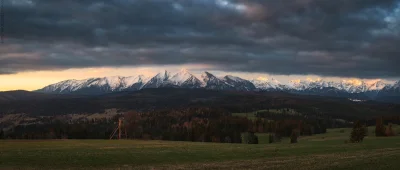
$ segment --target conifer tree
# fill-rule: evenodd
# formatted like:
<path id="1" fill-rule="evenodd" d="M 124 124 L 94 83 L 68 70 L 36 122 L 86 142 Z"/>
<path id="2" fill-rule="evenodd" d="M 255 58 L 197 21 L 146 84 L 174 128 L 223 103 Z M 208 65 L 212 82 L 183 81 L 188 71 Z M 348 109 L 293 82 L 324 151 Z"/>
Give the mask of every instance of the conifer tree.
<path id="1" fill-rule="evenodd" d="M 382 117 L 378 117 L 380 118 L 377 118 L 376 122 L 375 135 L 378 136 L 386 136 L 385 132 L 386 132 L 385 126 L 384 126 Z"/>
<path id="2" fill-rule="evenodd" d="M 366 133 L 364 125 L 363 127 L 359 121 L 356 121 L 354 125 L 352 130 L 350 138 L 350 142 L 354 143 L 358 143 L 363 141 L 364 138 Z"/>
<path id="3" fill-rule="evenodd" d="M 290 138 L 290 140 L 291 138 L 290 143 L 297 143 L 297 139 L 299 135 L 298 130 L 292 130 L 292 132 Z"/>

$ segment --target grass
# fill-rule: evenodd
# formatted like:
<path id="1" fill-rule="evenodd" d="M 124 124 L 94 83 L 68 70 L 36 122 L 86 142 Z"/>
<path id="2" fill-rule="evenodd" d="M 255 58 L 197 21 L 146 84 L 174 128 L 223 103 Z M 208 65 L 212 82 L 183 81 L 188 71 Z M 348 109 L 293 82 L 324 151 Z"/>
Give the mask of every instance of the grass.
<path id="1" fill-rule="evenodd" d="M 268 134 L 258 134 L 260 143 L 256 145 L 182 142 L 163 141 L 117 140 L 34 140 L 10 140 L 0 141 L 0 169 L 11 169 L 15 168 L 28 169 L 66 169 L 70 168 L 77 169 L 165 169 L 289 169 L 397 169 L 400 165 L 400 136 L 387 138 L 386 137 L 378 138 L 371 135 L 366 137 L 363 143 L 357 144 L 345 144 L 344 140 L 349 138 L 350 129 L 345 129 L 344 133 L 340 133 L 340 129 L 329 129 L 327 134 L 299 138 L 299 144 L 289 144 L 289 138 L 284 138 L 281 143 L 268 144 Z"/>
<path id="2" fill-rule="evenodd" d="M 255 113 L 257 112 L 251 112 L 249 113 L 232 113 L 232 116 L 246 117 L 250 120 L 256 120 L 257 118 Z"/>

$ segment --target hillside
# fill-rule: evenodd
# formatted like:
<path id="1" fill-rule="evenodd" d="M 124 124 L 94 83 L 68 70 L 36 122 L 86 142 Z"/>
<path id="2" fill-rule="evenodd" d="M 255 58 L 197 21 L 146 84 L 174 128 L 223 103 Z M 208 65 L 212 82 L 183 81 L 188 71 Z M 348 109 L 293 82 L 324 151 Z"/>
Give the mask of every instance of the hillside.
<path id="1" fill-rule="evenodd" d="M 4 96 L 0 102 L 1 114 L 24 113 L 32 115 L 55 115 L 104 112 L 107 109 L 130 110 L 145 111 L 161 109 L 169 109 L 186 107 L 191 106 L 202 106 L 222 108 L 226 109 L 231 112 L 248 112 L 268 108 L 290 108 L 307 111 L 318 108 L 319 112 L 332 116 L 357 117 L 363 118 L 372 116 L 385 115 L 396 115 L 400 114 L 400 106 L 395 104 L 390 104 L 371 101 L 359 102 L 351 101 L 345 98 L 304 95 L 299 95 L 282 92 L 258 92 L 226 91 L 219 91 L 203 89 L 154 88 L 156 89 L 144 89 L 139 91 L 110 93 L 96 96 L 81 96 L 71 95 L 67 97 L 63 95 L 57 96 L 31 92 L 24 92 L 23 95 L 10 95 L 10 93 L 0 93 L 0 96 Z"/>
<path id="2" fill-rule="evenodd" d="M 56 96 L 56 95 L 40 93 L 31 92 L 27 91 L 20 90 L 18 91 L 14 91 L 0 92 L 0 102 L 14 101 L 27 100 L 48 99 L 49 99 Z"/>

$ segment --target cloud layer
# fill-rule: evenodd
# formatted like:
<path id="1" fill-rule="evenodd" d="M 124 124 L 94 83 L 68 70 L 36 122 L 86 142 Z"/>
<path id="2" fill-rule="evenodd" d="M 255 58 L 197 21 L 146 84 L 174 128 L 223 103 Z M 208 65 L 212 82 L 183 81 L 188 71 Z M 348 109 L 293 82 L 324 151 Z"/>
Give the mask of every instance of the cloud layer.
<path id="1" fill-rule="evenodd" d="M 5 0 L 6 24 L 6 43 L 0 46 L 0 74 L 7 74 L 25 71 L 111 66 L 198 64 L 212 65 L 216 69 L 224 71 L 265 72 L 272 74 L 312 74 L 327 76 L 371 78 L 400 77 L 400 69 L 397 65 L 400 61 L 400 0 L 243 0 L 56 0 Z"/>

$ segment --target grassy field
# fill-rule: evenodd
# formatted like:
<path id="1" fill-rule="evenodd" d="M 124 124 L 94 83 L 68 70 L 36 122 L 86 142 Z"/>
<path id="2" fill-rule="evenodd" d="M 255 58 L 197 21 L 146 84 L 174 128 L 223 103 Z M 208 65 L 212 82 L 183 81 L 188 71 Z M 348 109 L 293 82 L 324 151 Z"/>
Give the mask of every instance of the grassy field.
<path id="1" fill-rule="evenodd" d="M 299 144 L 289 144 L 289 139 L 283 139 L 282 143 L 268 144 L 268 134 L 258 134 L 261 145 L 202 143 L 161 141 L 118 140 L 42 140 L 30 141 L 24 140 L 0 141 L 0 169 L 369 169 L 373 170 L 380 169 L 398 169 L 400 165 L 400 136 L 387 138 L 386 137 L 378 138 L 373 136 L 373 127 L 369 131 L 370 136 L 366 137 L 362 144 L 347 144 L 343 142 L 349 138 L 350 129 L 333 129 L 329 129 L 327 134 L 299 138 Z"/>

